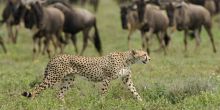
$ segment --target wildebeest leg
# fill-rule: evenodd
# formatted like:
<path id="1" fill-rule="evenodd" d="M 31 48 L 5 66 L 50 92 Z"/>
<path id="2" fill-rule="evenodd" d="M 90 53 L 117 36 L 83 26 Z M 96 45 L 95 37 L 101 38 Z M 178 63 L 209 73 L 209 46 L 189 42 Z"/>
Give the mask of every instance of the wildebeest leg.
<path id="1" fill-rule="evenodd" d="M 156 51 L 160 51 L 162 49 L 160 39 L 159 33 L 156 33 L 156 36 L 158 40 L 160 46 L 157 50 L 156 48 Z"/>
<path id="2" fill-rule="evenodd" d="M 163 39 L 166 47 L 168 47 L 171 40 L 171 37 L 167 32 L 166 30 L 165 34 L 164 39 Z"/>
<path id="3" fill-rule="evenodd" d="M 65 47 L 69 42 L 70 37 L 71 39 L 71 34 L 65 33 L 65 40 L 66 44 Z"/>
<path id="4" fill-rule="evenodd" d="M 132 30 L 130 30 L 128 36 L 128 49 L 131 49 L 130 43 L 131 35 L 132 35 L 134 31 Z M 142 32 L 140 33 L 142 34 Z M 142 36 L 143 36 L 144 35 L 142 35 Z M 143 48 L 143 45 L 142 46 Z"/>
<path id="5" fill-rule="evenodd" d="M 49 58 L 51 58 L 51 51 L 49 47 L 50 41 L 52 39 L 52 35 L 50 34 L 46 34 L 45 38 L 46 36 L 45 41 L 45 49 L 47 52 Z"/>
<path id="6" fill-rule="evenodd" d="M 60 45 L 56 43 L 58 43 L 58 38 L 57 40 L 55 35 L 52 35 L 51 40 L 54 48 L 54 52 L 56 55 L 57 51 L 57 45 Z"/>
<path id="7" fill-rule="evenodd" d="M 197 50 L 198 46 L 199 48 L 200 42 L 200 31 L 198 30 L 193 31 L 195 32 L 196 43 L 196 47 L 195 50 Z"/>
<path id="8" fill-rule="evenodd" d="M 145 42 L 146 38 L 146 34 L 145 36 L 146 33 L 143 31 L 141 31 L 142 44 L 142 49 L 145 50 L 146 50 L 146 40 Z"/>
<path id="9" fill-rule="evenodd" d="M 154 31 L 154 29 L 152 28 L 150 28 L 148 34 L 147 32 L 146 40 L 147 52 L 150 53 L 149 45 L 149 41 Z"/>
<path id="10" fill-rule="evenodd" d="M 7 23 L 7 27 L 8 35 L 8 42 L 12 41 L 14 44 L 13 37 L 12 26 L 11 25 Z"/>
<path id="11" fill-rule="evenodd" d="M 80 55 L 84 55 L 83 54 L 88 44 L 89 34 L 89 32 L 91 28 L 86 28 L 88 29 L 84 29 L 83 32 L 83 45 L 82 49 L 80 53 Z"/>
<path id="12" fill-rule="evenodd" d="M 217 51 L 215 46 L 214 41 L 213 35 L 211 31 L 211 28 L 207 27 L 205 27 L 206 30 L 208 34 L 213 47 L 213 52 L 216 53 Z"/>
<path id="13" fill-rule="evenodd" d="M 77 40 L 76 35 L 72 35 L 71 38 L 73 45 L 74 45 L 76 54 L 78 54 L 78 53 Z"/>
<path id="14" fill-rule="evenodd" d="M 14 27 L 15 28 L 11 27 L 12 31 L 11 29 L 12 33 L 11 32 L 12 35 L 12 39 L 13 43 L 16 43 L 17 41 L 18 28 L 18 26 L 14 26 Z"/>
<path id="15" fill-rule="evenodd" d="M 184 30 L 184 40 L 185 52 L 187 51 L 187 40 L 188 30 Z"/>
<path id="16" fill-rule="evenodd" d="M 167 54 L 166 49 L 165 42 L 163 41 L 165 34 L 164 32 L 159 32 L 159 38 L 160 46 L 162 47 L 164 51 L 164 55 L 166 55 Z"/>
<path id="17" fill-rule="evenodd" d="M 58 31 L 56 34 L 57 39 L 58 43 L 58 45 L 60 48 L 60 53 L 64 53 L 64 45 L 68 44 L 67 43 L 62 37 L 61 32 L 63 31 Z"/>
<path id="18" fill-rule="evenodd" d="M 41 38 L 38 38 L 38 53 L 41 53 L 42 52 L 41 48 L 42 50 L 42 45 Z"/>
<path id="19" fill-rule="evenodd" d="M 56 32 L 56 37 L 58 44 L 58 45 L 60 49 L 60 53 L 63 53 L 64 49 L 64 47 L 67 43 L 67 42 L 64 38 L 63 40 L 62 34 L 62 30 Z"/>
<path id="20" fill-rule="evenodd" d="M 4 52 L 7 53 L 6 46 L 5 48 L 4 42 L 1 36 L 0 38 L 0 44 L 2 47 Z"/>
<path id="21" fill-rule="evenodd" d="M 34 46 L 33 49 L 33 58 L 34 60 L 36 55 L 37 49 L 37 43 L 39 43 L 40 38 L 39 40 L 40 35 L 39 37 L 40 33 L 41 32 L 38 32 L 34 34 L 33 39 Z"/>
<path id="22" fill-rule="evenodd" d="M 15 44 L 17 41 L 17 39 L 19 26 L 15 26 L 15 36 L 14 34 Z"/>
<path id="23" fill-rule="evenodd" d="M 37 47 L 37 43 L 38 45 L 38 50 L 39 54 L 41 51 L 41 39 L 43 36 L 41 31 L 38 31 L 38 32 L 34 34 L 33 38 L 34 44 L 33 53 L 36 53 L 37 52 L 37 48 L 36 50 Z"/>
<path id="24" fill-rule="evenodd" d="M 43 48 L 42 55 L 45 55 L 46 49 L 46 45 L 45 47 L 46 43 L 46 35 L 43 40 Z"/>

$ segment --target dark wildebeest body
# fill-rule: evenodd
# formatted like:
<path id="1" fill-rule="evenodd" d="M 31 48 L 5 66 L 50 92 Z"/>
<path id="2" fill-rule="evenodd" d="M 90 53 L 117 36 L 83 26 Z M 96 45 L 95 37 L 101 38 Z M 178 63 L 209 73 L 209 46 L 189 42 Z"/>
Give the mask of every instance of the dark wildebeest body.
<path id="1" fill-rule="evenodd" d="M 211 30 L 212 26 L 211 16 L 207 9 L 201 6 L 192 4 L 188 4 L 184 2 L 180 2 L 182 3 L 170 3 L 167 7 L 167 12 L 170 19 L 171 25 L 175 25 L 176 27 L 179 31 L 184 30 L 184 38 L 185 50 L 187 50 L 187 36 L 189 32 L 189 31 L 193 31 L 195 33 L 196 41 L 196 47 L 198 47 L 200 43 L 200 35 L 202 26 L 204 26 L 209 36 L 213 47 L 213 51 L 216 52 L 216 50 L 213 37 Z"/>
<path id="2" fill-rule="evenodd" d="M 5 23 L 7 27 L 9 41 L 13 41 L 11 42 L 16 43 L 17 37 L 18 32 L 17 27 L 19 25 L 20 21 L 16 20 L 16 16 L 15 18 L 14 14 L 17 9 L 19 2 L 19 1 L 12 2 L 14 1 L 10 0 L 9 1 L 8 0 L 4 9 L 3 8 L 2 17 L 2 21 L 1 19 L 0 24 Z M 15 27 L 15 31 L 13 31 L 13 27 Z"/>
<path id="3" fill-rule="evenodd" d="M 149 39 L 152 35 L 153 33 L 156 34 L 161 46 L 164 50 L 165 55 L 166 53 L 166 48 L 165 43 L 170 41 L 169 40 L 169 38 L 167 34 L 167 30 L 169 25 L 169 20 L 167 16 L 164 11 L 160 10 L 158 6 L 146 3 L 145 2 L 144 0 L 139 0 L 134 3 L 137 5 L 137 10 L 138 14 L 139 22 L 141 22 L 141 24 L 147 24 L 148 29 L 148 33 L 146 37 L 146 44 L 144 44 L 144 47 L 147 47 L 147 51 L 149 52 Z M 165 39 L 165 42 L 163 42 L 163 39 Z M 168 41 L 166 41 L 167 39 Z"/>
<path id="4" fill-rule="evenodd" d="M 78 8 L 73 8 L 65 3 L 54 3 L 52 6 L 61 10 L 64 14 L 65 15 L 65 19 L 64 28 L 63 28 L 65 33 L 68 33 L 72 35 L 71 38 L 72 41 L 75 47 L 76 54 L 78 51 L 76 43 L 76 34 L 82 31 L 83 33 L 83 47 L 80 53 L 82 55 L 86 48 L 88 44 L 88 40 L 90 39 L 91 41 L 89 34 L 92 28 L 94 27 L 94 30 L 95 32 L 92 40 L 96 48 L 100 55 L 102 54 L 102 50 L 101 43 L 99 36 L 98 29 L 96 23 L 96 17 L 91 13 L 86 10 Z"/>
<path id="5" fill-rule="evenodd" d="M 33 51 L 35 55 L 36 51 L 36 47 L 37 43 L 39 44 L 39 53 L 41 48 L 40 46 L 41 38 L 45 38 L 45 43 L 43 52 L 46 51 L 47 51 L 49 57 L 51 57 L 49 46 L 51 39 L 56 49 L 56 45 L 53 36 L 55 36 L 59 46 L 61 48 L 61 52 L 63 52 L 62 46 L 61 43 L 65 42 L 62 40 L 61 33 L 63 29 L 64 20 L 64 16 L 62 12 L 58 9 L 53 7 L 44 7 L 38 2 L 34 3 L 30 3 L 30 8 L 26 8 L 25 10 L 23 5 L 19 6 L 22 7 L 20 11 L 25 11 L 23 16 L 24 20 L 25 27 L 34 31 L 35 34 L 33 36 L 34 46 Z M 23 15 L 19 15 L 22 13 L 18 11 L 18 13 L 18 18 L 22 16 Z"/>

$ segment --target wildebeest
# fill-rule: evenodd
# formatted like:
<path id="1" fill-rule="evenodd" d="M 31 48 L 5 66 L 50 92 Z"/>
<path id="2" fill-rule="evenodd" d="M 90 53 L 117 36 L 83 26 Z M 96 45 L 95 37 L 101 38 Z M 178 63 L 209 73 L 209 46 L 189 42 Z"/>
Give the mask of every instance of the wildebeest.
<path id="1" fill-rule="evenodd" d="M 4 52 L 7 53 L 7 50 L 4 44 L 4 42 L 1 36 L 0 37 L 0 44 L 2 47 Z"/>
<path id="2" fill-rule="evenodd" d="M 196 46 L 197 48 L 200 44 L 200 35 L 202 26 L 204 26 L 208 34 L 212 44 L 213 48 L 213 52 L 216 52 L 216 48 L 214 42 L 213 35 L 211 31 L 212 25 L 211 16 L 207 9 L 201 6 L 192 4 L 188 4 L 182 1 L 183 2 L 173 2 L 169 3 L 166 7 L 167 12 L 170 19 L 171 25 L 174 25 L 179 31 L 183 30 L 184 32 L 184 38 L 185 52 L 187 49 L 187 36 L 189 32 L 189 31 L 193 31 L 195 34 L 196 42 Z"/>
<path id="3" fill-rule="evenodd" d="M 216 14 L 217 10 L 217 7 L 215 6 L 217 6 L 215 2 L 215 0 L 187 0 L 187 2 L 199 5 L 204 6 L 211 14 L 212 15 Z"/>
<path id="4" fill-rule="evenodd" d="M 8 38 L 10 42 L 11 41 L 14 43 L 16 43 L 18 32 L 18 26 L 19 24 L 18 19 L 17 21 L 14 15 L 15 11 L 16 11 L 18 6 L 20 2 L 20 0 L 8 0 L 4 9 L 3 8 L 2 16 L 2 20 L 0 21 L 0 25 L 1 24 L 5 23 L 7 27 L 8 34 Z"/>
<path id="5" fill-rule="evenodd" d="M 167 16 L 164 11 L 160 10 L 158 6 L 150 4 L 149 3 L 144 1 L 145 0 L 138 0 L 133 3 L 136 5 L 137 5 L 137 7 L 138 21 L 143 25 L 142 30 L 143 28 L 145 32 L 147 32 L 146 40 L 146 44 L 144 41 L 143 46 L 144 47 L 146 47 L 148 52 L 149 52 L 149 40 L 152 35 L 152 34 L 156 34 L 161 46 L 164 50 L 165 55 L 166 53 L 166 42 L 169 42 L 169 38 L 167 34 L 167 29 L 169 25 L 169 20 Z M 162 40 L 165 39 L 165 42 Z"/>
<path id="6" fill-rule="evenodd" d="M 130 38 L 134 31 L 136 31 L 138 29 L 142 32 L 140 33 L 144 33 L 143 30 L 141 30 L 142 25 L 141 24 L 138 19 L 138 15 L 136 9 L 133 9 L 132 5 L 129 6 L 129 4 L 124 4 L 120 6 L 120 8 L 121 12 L 120 10 L 121 18 L 122 28 L 124 29 L 128 29 L 129 32 L 128 37 L 128 46 L 129 50 L 131 48 L 130 45 Z M 142 46 L 144 46 L 144 44 L 145 40 L 143 34 L 142 36 Z"/>
<path id="7" fill-rule="evenodd" d="M 55 37 L 61 50 L 62 53 L 63 51 L 62 44 L 60 44 L 65 42 L 62 39 L 61 33 L 63 29 L 64 21 L 64 15 L 59 9 L 52 7 L 49 6 L 47 7 L 42 6 L 40 2 L 36 1 L 37 2 L 25 3 L 25 2 L 21 4 L 19 10 L 18 10 L 16 15 L 19 19 L 21 16 L 24 20 L 25 27 L 34 31 L 33 39 L 34 43 L 34 46 L 33 51 L 35 55 L 37 46 L 36 45 L 41 42 L 41 37 L 45 38 L 44 44 L 45 42 L 44 51 L 42 52 L 47 51 L 49 57 L 51 57 L 51 52 L 49 48 L 49 45 L 50 41 L 54 42 L 54 37 Z M 40 51 L 40 47 L 39 45 L 39 49 Z"/>
<path id="8" fill-rule="evenodd" d="M 130 38 L 134 31 L 135 32 L 136 30 L 140 30 L 140 31 L 142 35 L 142 45 L 144 49 L 144 47 L 145 39 L 144 34 L 149 31 L 149 28 L 147 24 L 143 24 L 140 22 L 139 22 L 138 18 L 139 18 L 138 14 L 137 9 L 135 9 L 133 5 L 128 3 L 124 3 L 120 6 L 121 14 L 121 18 L 122 28 L 124 29 L 128 29 L 129 32 L 128 37 L 128 46 L 129 50 L 131 48 L 130 45 Z M 167 34 L 167 32 L 164 38 L 164 41 L 166 45 L 167 46 L 169 42 L 170 38 Z M 156 33 L 158 37 L 158 33 Z"/>
<path id="9" fill-rule="evenodd" d="M 80 32 L 83 32 L 83 47 L 80 53 L 82 55 L 86 48 L 88 44 L 88 40 L 90 40 L 94 43 L 95 47 L 101 56 L 102 52 L 101 41 L 100 39 L 95 15 L 94 15 L 88 11 L 84 9 L 74 7 L 72 8 L 71 6 L 64 2 L 56 2 L 58 3 L 54 3 L 50 6 L 52 6 L 59 9 L 64 13 L 65 17 L 65 19 L 63 31 L 68 34 L 72 34 L 71 39 L 73 41 L 75 48 L 76 53 L 78 53 L 78 50 L 76 44 L 76 34 Z M 93 27 L 94 29 L 94 36 L 92 37 L 89 35 Z"/>

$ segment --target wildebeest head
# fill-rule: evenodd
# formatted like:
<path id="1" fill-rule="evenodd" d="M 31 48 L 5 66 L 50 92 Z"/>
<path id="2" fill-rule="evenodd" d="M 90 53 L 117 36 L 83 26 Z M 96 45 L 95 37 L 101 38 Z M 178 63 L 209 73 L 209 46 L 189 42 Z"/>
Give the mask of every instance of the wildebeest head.
<path id="1" fill-rule="evenodd" d="M 166 6 L 166 10 L 170 21 L 170 26 L 175 26 L 173 25 L 177 26 L 178 31 L 179 30 L 183 30 L 182 29 L 184 25 L 187 21 L 188 18 L 187 13 L 187 4 L 185 2 L 181 1 L 182 2 L 174 2 L 168 3 L 170 4 Z"/>
<path id="2" fill-rule="evenodd" d="M 22 19 L 24 15 L 26 10 L 24 5 L 20 4 L 19 5 L 17 9 L 14 14 L 14 18 L 16 18 L 15 21 L 17 23 L 19 23 L 21 19 Z"/>
<path id="3" fill-rule="evenodd" d="M 178 30 L 182 30 L 189 20 L 189 16 L 187 16 L 188 11 L 187 8 L 187 4 L 185 2 L 181 2 L 181 3 L 174 4 L 174 10 L 175 8 L 174 15 L 174 22 L 177 27 Z"/>
<path id="4" fill-rule="evenodd" d="M 26 7 L 24 4 L 20 4 L 20 5 L 17 10 L 15 14 L 15 18 L 17 18 L 16 21 L 19 22 L 21 18 L 22 20 L 23 18 L 25 27 L 31 29 L 35 23 L 34 24 L 35 18 L 34 20 L 35 16 L 34 18 L 35 14 L 34 15 L 33 11 L 30 10 L 30 7 Z"/>
<path id="5" fill-rule="evenodd" d="M 33 3 L 30 5 L 31 9 L 31 10 L 35 15 L 33 19 L 36 19 L 36 24 L 38 29 L 39 28 L 43 25 L 41 23 L 43 16 L 43 8 L 39 2 L 35 2 L 37 3 Z"/>
<path id="6" fill-rule="evenodd" d="M 26 28 L 32 29 L 37 23 L 36 15 L 33 10 L 27 9 L 24 15 L 24 23 Z"/>
<path id="7" fill-rule="evenodd" d="M 10 23 L 13 24 L 17 24 L 20 22 L 17 22 L 17 17 L 16 19 L 15 14 L 20 4 L 20 1 L 18 0 L 8 0 L 5 8 L 4 9 L 2 14 L 3 22 L 6 22 L 8 19 Z M 10 17 L 13 17 L 15 19 L 10 19 Z"/>
<path id="8" fill-rule="evenodd" d="M 16 12 L 16 18 L 20 19 L 23 18 L 24 22 L 26 28 L 32 29 L 35 25 L 38 28 L 40 28 L 42 24 L 41 25 L 41 21 L 43 17 L 43 10 L 41 4 L 38 2 L 33 2 L 29 3 L 23 3 L 21 4 Z"/>
<path id="9" fill-rule="evenodd" d="M 127 18 L 128 10 L 128 6 L 124 4 L 120 6 L 120 12 L 122 27 L 123 29 L 127 29 L 128 28 L 127 25 Z"/>
<path id="10" fill-rule="evenodd" d="M 144 19 L 145 10 L 146 4 L 152 3 L 154 1 L 150 0 L 135 0 L 137 1 L 133 1 L 135 2 L 133 3 L 137 5 L 138 17 L 138 18 L 141 23 Z"/>
<path id="11" fill-rule="evenodd" d="M 169 19 L 169 26 L 173 26 L 174 24 L 174 13 L 175 9 L 171 2 L 167 5 L 166 5 L 165 9 L 166 8 L 167 15 Z"/>
<path id="12" fill-rule="evenodd" d="M 145 8 L 147 2 L 148 4 L 149 0 L 145 1 L 146 0 L 136 0 L 135 3 L 137 6 L 138 14 L 140 23 L 141 22 L 142 22 L 144 18 Z"/>
<path id="13" fill-rule="evenodd" d="M 120 12 L 121 18 L 122 28 L 124 29 L 128 29 L 127 22 L 127 16 L 130 11 L 134 11 L 135 10 L 136 11 L 137 10 L 135 6 L 133 4 L 127 3 L 125 3 L 121 5 L 120 8 Z"/>

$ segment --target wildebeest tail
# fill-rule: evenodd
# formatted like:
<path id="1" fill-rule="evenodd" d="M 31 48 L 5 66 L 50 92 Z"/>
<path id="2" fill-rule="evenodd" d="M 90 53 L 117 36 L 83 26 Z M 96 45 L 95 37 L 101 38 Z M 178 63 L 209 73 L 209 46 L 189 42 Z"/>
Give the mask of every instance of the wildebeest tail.
<path id="1" fill-rule="evenodd" d="M 32 94 L 29 92 L 24 92 L 23 91 L 22 96 L 30 98 L 31 96 L 32 98 Z"/>
<path id="2" fill-rule="evenodd" d="M 102 52 L 102 49 L 101 42 L 98 30 L 96 23 L 95 21 L 94 27 L 95 29 L 95 33 L 93 38 L 95 47 L 101 56 Z"/>

